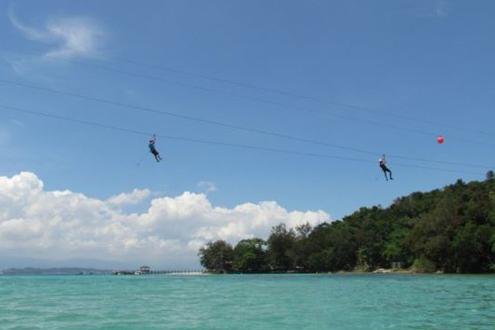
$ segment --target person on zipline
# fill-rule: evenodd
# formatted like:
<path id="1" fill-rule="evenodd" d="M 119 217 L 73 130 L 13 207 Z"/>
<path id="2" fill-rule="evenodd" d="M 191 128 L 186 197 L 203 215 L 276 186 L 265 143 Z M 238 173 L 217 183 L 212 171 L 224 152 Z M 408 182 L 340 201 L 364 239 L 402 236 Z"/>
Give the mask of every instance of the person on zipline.
<path id="1" fill-rule="evenodd" d="M 384 173 L 386 180 L 388 181 L 390 176 L 390 180 L 393 180 L 392 175 L 392 174 L 391 170 L 387 167 L 385 157 L 385 155 L 384 155 L 380 158 L 379 159 L 379 165 L 382 170 Z M 389 177 L 387 176 L 387 172 L 389 173 Z"/>
<path id="2" fill-rule="evenodd" d="M 149 145 L 148 146 L 150 150 L 150 151 L 153 155 L 154 156 L 156 161 L 158 162 L 162 159 L 159 154 L 155 146 L 156 139 L 156 135 L 154 133 L 152 137 L 149 141 Z"/>

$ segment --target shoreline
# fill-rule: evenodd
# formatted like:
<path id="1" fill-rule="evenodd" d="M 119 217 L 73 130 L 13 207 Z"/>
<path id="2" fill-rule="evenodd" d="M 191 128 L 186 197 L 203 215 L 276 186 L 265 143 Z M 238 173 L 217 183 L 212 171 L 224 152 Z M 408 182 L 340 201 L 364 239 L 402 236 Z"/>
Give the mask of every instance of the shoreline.
<path id="1" fill-rule="evenodd" d="M 238 272 L 216 272 L 204 271 L 204 274 L 219 275 L 495 275 L 495 272 L 477 273 L 447 273 L 442 271 L 430 272 L 421 272 L 416 270 L 410 269 L 394 269 L 381 268 L 371 271 L 362 271 L 358 270 L 350 271 L 322 272 L 295 272 L 291 271 L 285 272 L 244 272 L 246 273 Z"/>

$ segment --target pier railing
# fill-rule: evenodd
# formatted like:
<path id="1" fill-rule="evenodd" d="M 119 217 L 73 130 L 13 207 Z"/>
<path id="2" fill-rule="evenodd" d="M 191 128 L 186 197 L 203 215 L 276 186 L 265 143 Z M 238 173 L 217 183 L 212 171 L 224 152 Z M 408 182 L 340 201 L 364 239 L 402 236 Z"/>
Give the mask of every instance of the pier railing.
<path id="1" fill-rule="evenodd" d="M 115 275 L 154 275 L 175 274 L 179 274 L 177 275 L 183 274 L 187 275 L 188 274 L 196 274 L 203 273 L 206 271 L 203 269 L 189 269 L 185 270 L 152 270 L 144 272 L 139 270 L 135 270 L 133 271 L 129 270 L 125 270 L 113 271 L 112 274 Z"/>

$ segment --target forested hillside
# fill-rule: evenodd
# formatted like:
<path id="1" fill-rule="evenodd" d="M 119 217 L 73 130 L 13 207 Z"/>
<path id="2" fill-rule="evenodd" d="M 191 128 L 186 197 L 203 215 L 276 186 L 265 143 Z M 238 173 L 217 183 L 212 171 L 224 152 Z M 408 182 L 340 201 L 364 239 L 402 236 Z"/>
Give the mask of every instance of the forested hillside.
<path id="1" fill-rule="evenodd" d="M 259 238 L 241 240 L 235 247 L 224 241 L 211 242 L 199 251 L 202 266 L 213 272 L 281 272 L 294 271 L 298 272 L 371 271 L 378 268 L 400 267 L 420 272 L 474 273 L 495 272 L 495 182 L 492 172 L 488 172 L 486 181 L 465 183 L 461 180 L 442 189 L 425 193 L 417 192 L 405 197 L 398 198 L 387 208 L 376 206 L 369 208 L 362 208 L 341 220 L 329 223 L 324 223 L 312 228 L 308 225 L 301 226 L 295 229 L 289 229 L 283 224 L 274 227 L 267 241 Z"/>

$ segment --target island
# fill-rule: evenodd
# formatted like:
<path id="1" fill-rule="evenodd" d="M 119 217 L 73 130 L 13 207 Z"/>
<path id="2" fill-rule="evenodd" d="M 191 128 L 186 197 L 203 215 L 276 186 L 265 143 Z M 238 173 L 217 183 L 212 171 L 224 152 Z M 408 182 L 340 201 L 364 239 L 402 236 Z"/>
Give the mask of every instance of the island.
<path id="1" fill-rule="evenodd" d="M 443 188 L 427 192 L 417 192 L 395 199 L 391 205 L 385 208 L 381 206 L 363 207 L 343 219 L 318 225 L 313 228 L 308 224 L 292 229 L 283 224 L 273 227 L 269 238 L 245 238 L 233 246 L 224 240 L 211 241 L 199 251 L 200 262 L 210 273 L 249 273 L 282 272 L 314 273 L 327 272 L 380 272 L 463 273 L 495 273 L 495 183 L 493 171 L 488 171 L 485 180 L 466 183 L 460 180 Z"/>

